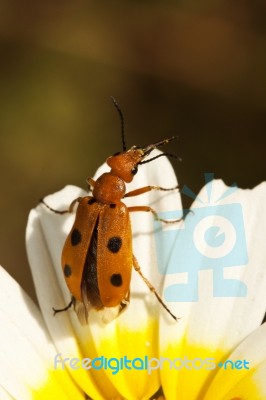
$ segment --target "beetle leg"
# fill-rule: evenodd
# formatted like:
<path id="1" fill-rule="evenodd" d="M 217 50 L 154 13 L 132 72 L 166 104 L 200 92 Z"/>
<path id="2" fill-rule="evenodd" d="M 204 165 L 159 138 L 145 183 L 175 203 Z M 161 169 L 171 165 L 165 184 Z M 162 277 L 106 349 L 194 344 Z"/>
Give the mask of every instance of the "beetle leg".
<path id="1" fill-rule="evenodd" d="M 52 308 L 54 312 L 54 317 L 57 313 L 67 311 L 70 307 L 71 309 L 71 306 L 75 304 L 75 299 L 72 295 L 71 300 L 67 306 L 61 309 L 55 309 L 54 307 Z"/>
<path id="2" fill-rule="evenodd" d="M 177 186 L 173 188 L 163 188 L 159 186 L 152 186 L 148 185 L 150 186 L 145 186 L 134 190 L 127 193 L 126 193 L 124 197 L 130 197 L 139 195 L 153 190 L 170 191 L 174 190 L 179 188 L 179 186 Z"/>
<path id="3" fill-rule="evenodd" d="M 72 213 L 73 211 L 74 205 L 82 199 L 82 197 L 77 197 L 79 198 L 74 199 L 71 203 L 68 209 L 66 210 L 58 210 L 54 209 L 47 204 L 44 200 L 45 199 L 40 199 L 40 203 L 44 204 L 49 210 L 55 213 L 60 214 Z"/>
<path id="4" fill-rule="evenodd" d="M 152 208 L 148 206 L 131 206 L 133 207 L 128 207 L 128 211 L 131 212 L 151 212 L 153 215 L 155 219 L 155 220 L 160 221 L 166 223 L 176 223 L 181 221 L 185 218 L 183 217 L 178 219 L 172 220 L 166 220 L 159 217 L 156 211 Z"/>
<path id="5" fill-rule="evenodd" d="M 129 305 L 130 301 L 130 292 L 129 290 L 125 298 L 121 301 L 120 305 L 121 307 L 121 311 L 126 307 Z"/>
<path id="6" fill-rule="evenodd" d="M 135 256 L 133 254 L 133 264 L 134 268 L 139 274 L 143 280 L 150 290 L 151 291 L 155 294 L 156 297 L 159 302 L 172 317 L 176 322 L 178 319 L 169 309 L 166 305 L 161 297 L 157 292 L 155 288 L 150 282 L 142 273 L 141 269 Z"/>
<path id="7" fill-rule="evenodd" d="M 92 178 L 88 177 L 86 181 L 88 186 L 88 190 L 91 191 L 91 186 L 93 188 L 95 186 L 95 182 Z"/>

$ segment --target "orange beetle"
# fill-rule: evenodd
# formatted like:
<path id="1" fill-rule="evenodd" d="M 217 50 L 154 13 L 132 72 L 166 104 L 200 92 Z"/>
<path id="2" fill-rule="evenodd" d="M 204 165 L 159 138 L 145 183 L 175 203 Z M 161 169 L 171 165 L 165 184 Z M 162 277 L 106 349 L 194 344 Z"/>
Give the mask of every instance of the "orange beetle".
<path id="1" fill-rule="evenodd" d="M 142 211 L 151 212 L 155 218 L 167 223 L 172 223 L 180 220 L 168 221 L 159 218 L 154 210 L 148 206 L 141 206 L 127 207 L 121 200 L 126 197 L 136 196 L 152 190 L 172 190 L 177 188 L 166 189 L 156 186 L 146 186 L 126 193 L 125 183 L 131 182 L 138 170 L 138 166 L 151 161 L 159 157 L 172 154 L 163 153 L 145 161 L 144 160 L 154 149 L 171 141 L 174 137 L 141 148 L 134 146 L 126 151 L 124 135 L 124 122 L 122 113 L 116 101 L 112 98 L 115 106 L 120 114 L 123 151 L 110 157 L 106 161 L 111 170 L 103 174 L 95 181 L 91 178 L 87 179 L 88 186 L 92 188 L 92 196 L 81 197 L 74 200 L 71 204 L 69 210 L 61 211 L 55 210 L 50 207 L 42 200 L 41 201 L 47 208 L 56 213 L 62 214 L 73 211 L 74 204 L 78 203 L 75 221 L 71 230 L 65 242 L 62 253 L 62 267 L 66 283 L 72 296 L 70 303 L 64 308 L 59 310 L 53 309 L 54 313 L 65 311 L 73 305 L 81 324 L 86 324 L 88 320 L 89 308 L 94 308 L 98 310 L 108 307 L 119 306 L 119 312 L 129 303 L 129 299 L 132 265 L 162 305 L 173 318 L 177 320 L 165 304 L 150 282 L 143 276 L 138 263 L 132 252 L 132 236 L 129 212 Z"/>

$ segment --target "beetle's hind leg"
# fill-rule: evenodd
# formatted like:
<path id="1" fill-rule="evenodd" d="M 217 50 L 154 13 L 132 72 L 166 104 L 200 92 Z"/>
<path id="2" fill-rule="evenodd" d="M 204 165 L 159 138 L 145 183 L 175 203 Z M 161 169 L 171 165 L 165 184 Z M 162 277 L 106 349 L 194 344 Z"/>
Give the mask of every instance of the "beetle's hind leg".
<path id="1" fill-rule="evenodd" d="M 51 211 L 55 213 L 63 215 L 64 214 L 68 213 L 72 213 L 76 202 L 81 202 L 79 201 L 83 198 L 81 197 L 77 197 L 79 198 L 74 199 L 71 203 L 68 209 L 66 210 L 57 210 L 49 206 L 44 200 L 45 199 L 40 199 L 40 203 L 42 204 Z"/>
<path id="2" fill-rule="evenodd" d="M 129 290 L 125 298 L 121 301 L 120 306 L 120 308 L 119 313 L 123 312 L 125 308 L 127 308 L 130 302 L 130 292 Z"/>
<path id="3" fill-rule="evenodd" d="M 81 301 L 75 300 L 77 299 L 73 296 L 72 295 L 71 300 L 67 306 L 61 309 L 58 309 L 52 308 L 54 313 L 54 316 L 58 313 L 67 311 L 68 310 L 73 306 L 78 318 L 81 325 L 83 326 L 87 324 L 88 322 L 88 310 L 85 304 Z"/>
<path id="4" fill-rule="evenodd" d="M 176 322 L 178 319 L 170 310 L 166 305 L 161 297 L 158 293 L 155 288 L 150 282 L 142 273 L 141 269 L 135 256 L 133 254 L 133 265 L 135 270 L 136 270 L 150 290 L 151 291 L 155 294 L 156 297 L 159 302 L 164 308 L 171 316 Z"/>
<path id="5" fill-rule="evenodd" d="M 61 309 L 55 309 L 54 307 L 52 308 L 54 313 L 54 317 L 57 313 L 68 311 L 67 310 L 73 306 L 71 305 L 75 306 L 75 299 L 72 295 L 71 300 L 67 306 Z"/>

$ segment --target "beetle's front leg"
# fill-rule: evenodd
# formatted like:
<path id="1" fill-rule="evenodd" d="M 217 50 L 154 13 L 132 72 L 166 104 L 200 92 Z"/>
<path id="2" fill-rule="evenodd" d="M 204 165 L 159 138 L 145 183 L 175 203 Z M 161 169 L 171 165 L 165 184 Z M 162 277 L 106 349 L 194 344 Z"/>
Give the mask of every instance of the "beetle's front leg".
<path id="1" fill-rule="evenodd" d="M 91 191 L 91 188 L 94 188 L 95 184 L 95 180 L 93 180 L 93 179 L 89 177 L 90 178 L 87 178 L 86 182 L 88 186 L 88 190 Z"/>
<path id="2" fill-rule="evenodd" d="M 71 203 L 68 209 L 66 210 L 58 210 L 54 209 L 47 204 L 44 200 L 45 199 L 41 199 L 40 202 L 41 203 L 46 206 L 49 210 L 55 213 L 62 215 L 68 213 L 72 213 L 73 211 L 74 205 L 75 207 L 76 202 L 81 202 L 79 201 L 83 198 L 81 197 L 77 197 L 79 198 L 74 199 Z"/>
<path id="3" fill-rule="evenodd" d="M 133 207 L 128 207 L 128 211 L 131 212 L 151 212 L 153 215 L 155 219 L 155 220 L 160 221 L 166 223 L 176 223 L 181 221 L 184 219 L 183 217 L 178 219 L 172 220 L 167 220 L 160 218 L 155 210 L 149 206 L 131 206 Z"/>
<path id="4" fill-rule="evenodd" d="M 154 186 L 148 185 L 150 186 L 145 186 L 134 190 L 127 193 L 126 193 L 124 197 L 128 197 L 137 196 L 148 192 L 154 190 L 167 191 L 171 191 L 175 190 L 179 188 L 178 186 L 171 188 L 163 188 L 159 186 Z"/>

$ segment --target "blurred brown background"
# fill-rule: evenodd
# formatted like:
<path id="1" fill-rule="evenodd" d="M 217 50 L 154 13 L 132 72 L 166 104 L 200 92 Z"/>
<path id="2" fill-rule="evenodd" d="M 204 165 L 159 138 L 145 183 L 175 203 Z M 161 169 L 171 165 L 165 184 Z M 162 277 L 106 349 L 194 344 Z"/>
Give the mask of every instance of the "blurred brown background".
<path id="1" fill-rule="evenodd" d="M 179 134 L 179 141 L 165 149 L 179 154 L 183 159 L 182 163 L 173 162 L 181 185 L 186 184 L 196 192 L 204 185 L 203 172 L 213 172 L 228 184 L 235 182 L 243 188 L 252 187 L 266 178 L 265 156 L 266 146 L 265 124 L 266 120 L 266 4 L 264 0 L 250 1 L 245 0 L 161 1 L 68 1 L 0 0 L 0 160 L 1 182 L 0 213 L 0 262 L 34 299 L 34 291 L 25 252 L 24 233 L 29 210 L 37 204 L 39 198 L 60 189 L 69 183 L 85 187 L 85 179 L 111 154 L 121 149 L 119 119 L 110 100 L 111 95 L 116 97 L 124 112 L 128 145 L 144 145 L 168 136 Z M 187 208 L 191 200 L 184 198 L 184 203 Z"/>

